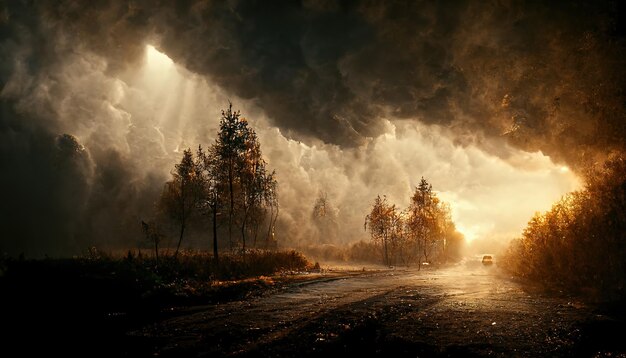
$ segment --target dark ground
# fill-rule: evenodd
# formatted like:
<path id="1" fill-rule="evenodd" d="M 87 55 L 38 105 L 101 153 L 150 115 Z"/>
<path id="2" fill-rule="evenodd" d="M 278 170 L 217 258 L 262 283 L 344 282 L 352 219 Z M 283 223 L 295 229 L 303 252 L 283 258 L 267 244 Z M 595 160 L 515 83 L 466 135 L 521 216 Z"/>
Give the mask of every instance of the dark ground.
<path id="1" fill-rule="evenodd" d="M 147 310 L 139 314 L 109 312 L 94 316 L 80 304 L 82 315 L 65 304 L 57 311 L 45 303 L 46 297 L 38 298 L 45 310 L 20 302 L 10 316 L 12 331 L 7 340 L 8 346 L 19 347 L 24 354 L 58 352 L 66 355 L 143 357 L 152 356 L 180 357 L 263 356 L 329 356 L 339 354 L 374 356 L 446 357 L 491 356 L 542 356 L 561 357 L 626 356 L 626 326 L 621 316 L 557 292 L 550 293 L 519 283 L 504 275 L 495 267 L 460 265 L 444 269 L 420 271 L 403 269 L 312 275 L 310 280 L 286 280 L 282 283 L 252 290 L 252 294 L 226 297 L 208 304 L 173 309 Z"/>

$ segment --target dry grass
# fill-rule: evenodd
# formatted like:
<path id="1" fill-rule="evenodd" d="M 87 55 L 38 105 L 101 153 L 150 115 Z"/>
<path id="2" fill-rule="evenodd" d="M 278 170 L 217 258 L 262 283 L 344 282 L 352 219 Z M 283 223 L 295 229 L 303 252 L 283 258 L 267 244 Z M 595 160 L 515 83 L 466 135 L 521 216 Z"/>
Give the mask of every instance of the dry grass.
<path id="1" fill-rule="evenodd" d="M 218 266 L 212 256 L 202 252 L 183 252 L 176 257 L 169 256 L 161 258 L 158 263 L 153 257 L 128 253 L 123 257 L 113 257 L 93 249 L 84 256 L 68 259 L 21 260 L 7 259 L 0 261 L 0 291 L 9 293 L 4 297 L 15 305 L 41 297 L 46 297 L 47 303 L 60 307 L 88 312 L 125 312 L 141 310 L 159 310 L 159 307 L 210 303 L 246 297 L 271 287 L 275 284 L 268 276 L 283 272 L 303 271 L 312 266 L 303 255 L 295 251 L 249 251 L 244 255 L 222 255 Z"/>

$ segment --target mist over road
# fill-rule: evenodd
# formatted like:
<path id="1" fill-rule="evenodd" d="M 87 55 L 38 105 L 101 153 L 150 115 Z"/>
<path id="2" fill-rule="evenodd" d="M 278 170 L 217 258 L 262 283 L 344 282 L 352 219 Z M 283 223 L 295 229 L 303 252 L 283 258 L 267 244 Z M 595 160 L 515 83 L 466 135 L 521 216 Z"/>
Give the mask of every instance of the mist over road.
<path id="1" fill-rule="evenodd" d="M 548 294 L 521 285 L 505 276 L 495 267 L 460 265 L 445 269 L 420 271 L 407 269 L 370 272 L 348 277 L 323 279 L 291 286 L 263 297 L 199 308 L 174 318 L 129 333 L 133 354 L 172 356 L 314 356 L 335 353 L 349 353 L 379 356 L 393 354 L 403 356 L 588 356 L 600 352 L 623 352 L 623 347 L 602 339 L 602 329 L 610 329 L 615 333 L 623 332 L 623 324 L 618 325 L 620 331 L 615 332 L 617 323 L 593 312 L 591 308 L 571 298 Z"/>

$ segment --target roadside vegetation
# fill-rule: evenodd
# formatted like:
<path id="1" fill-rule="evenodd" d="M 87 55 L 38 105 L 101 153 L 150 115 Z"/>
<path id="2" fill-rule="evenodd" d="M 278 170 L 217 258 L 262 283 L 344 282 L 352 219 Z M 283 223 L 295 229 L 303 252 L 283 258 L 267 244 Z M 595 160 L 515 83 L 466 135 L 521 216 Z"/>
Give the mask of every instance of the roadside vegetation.
<path id="1" fill-rule="evenodd" d="M 586 173 L 586 183 L 583 189 L 566 195 L 545 213 L 537 213 L 530 221 L 520 237 L 512 242 L 499 264 L 513 274 L 549 285 L 586 295 L 594 299 L 612 301 L 626 300 L 626 161 L 623 156 L 613 155 L 602 165 L 594 168 Z"/>
<path id="2" fill-rule="evenodd" d="M 92 249 L 81 257 L 62 259 L 0 259 L 0 290 L 3 304 L 0 308 L 0 315 L 9 331 L 9 346 L 15 345 L 18 354 L 32 350 L 74 352 L 69 355 L 104 356 L 117 356 L 133 337 L 146 344 L 152 344 L 128 333 L 157 321 L 187 313 L 194 307 L 201 307 L 246 299 L 254 300 L 267 293 L 313 275 L 292 275 L 312 266 L 302 255 L 294 251 L 269 251 L 249 250 L 245 256 L 238 254 L 223 254 L 217 266 L 211 254 L 181 250 L 176 257 L 172 255 L 160 257 L 158 264 L 155 257 L 131 252 L 124 257 L 107 255 Z M 123 355 L 140 356 L 131 352 Z"/>
<path id="3" fill-rule="evenodd" d="M 130 252 L 124 257 L 114 257 L 99 252 L 93 247 L 84 256 L 65 259 L 26 260 L 22 259 L 5 259 L 0 262 L 0 289 L 5 293 L 3 299 L 13 307 L 21 307 L 24 302 L 35 300 L 39 306 L 82 307 L 89 312 L 127 312 L 157 310 L 163 307 L 218 302 L 241 298 L 261 292 L 274 284 L 272 275 L 305 271 L 313 267 L 302 254 L 295 251 L 272 251 L 250 250 L 245 256 L 229 254 L 222 255 L 218 266 L 212 255 L 200 252 L 181 251 L 177 257 L 169 256 L 160 258 L 158 265 L 155 257 Z"/>

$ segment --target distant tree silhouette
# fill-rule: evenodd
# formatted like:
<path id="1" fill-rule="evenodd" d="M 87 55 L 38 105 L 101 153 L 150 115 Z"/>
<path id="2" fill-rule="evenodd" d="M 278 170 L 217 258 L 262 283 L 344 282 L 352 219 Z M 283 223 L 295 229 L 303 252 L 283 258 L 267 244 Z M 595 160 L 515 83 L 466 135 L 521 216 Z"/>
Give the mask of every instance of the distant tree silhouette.
<path id="1" fill-rule="evenodd" d="M 229 108 L 223 111 L 217 138 L 214 146 L 214 150 L 222 169 L 219 173 L 219 180 L 228 184 L 226 186 L 228 202 L 228 232 L 230 245 L 233 246 L 232 229 L 234 223 L 236 211 L 236 192 L 239 190 L 237 176 L 238 172 L 243 166 L 243 155 L 246 151 L 249 132 L 248 124 L 246 120 L 242 118 L 240 112 L 232 110 L 232 103 L 229 103 Z"/>
<path id="2" fill-rule="evenodd" d="M 218 164 L 215 173 L 216 180 L 220 183 L 219 187 L 225 189 L 228 203 L 228 223 L 229 241 L 232 247 L 234 243 L 232 232 L 233 225 L 239 224 L 242 248 L 245 252 L 248 234 L 253 235 L 255 246 L 261 224 L 266 216 L 267 209 L 270 208 L 269 228 L 267 240 L 270 240 L 278 211 L 276 195 L 277 183 L 274 172 L 268 172 L 266 163 L 262 156 L 261 148 L 256 133 L 238 111 L 233 111 L 231 103 L 229 109 L 223 111 L 217 138 L 210 151 Z"/>
<path id="3" fill-rule="evenodd" d="M 311 216 L 319 231 L 319 241 L 322 243 L 326 243 L 332 240 L 336 234 L 337 218 L 337 213 L 335 209 L 328 198 L 328 193 L 320 191 L 313 207 Z"/>
<path id="4" fill-rule="evenodd" d="M 180 226 L 179 237 L 174 257 L 178 255 L 180 248 L 188 222 L 197 207 L 201 194 L 202 186 L 200 169 L 194 158 L 190 148 L 183 151 L 183 156 L 180 163 L 175 165 L 175 169 L 172 173 L 172 180 L 166 183 L 161 196 L 160 204 L 164 212 L 170 217 L 176 220 Z"/>

